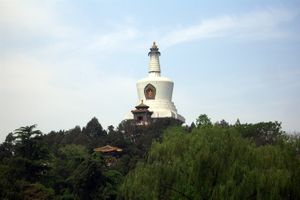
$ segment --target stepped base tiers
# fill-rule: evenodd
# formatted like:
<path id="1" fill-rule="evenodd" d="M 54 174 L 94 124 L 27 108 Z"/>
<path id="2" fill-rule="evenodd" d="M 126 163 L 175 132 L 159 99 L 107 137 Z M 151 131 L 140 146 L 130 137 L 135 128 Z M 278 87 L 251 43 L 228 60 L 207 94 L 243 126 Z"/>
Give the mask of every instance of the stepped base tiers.
<path id="1" fill-rule="evenodd" d="M 151 118 L 172 118 L 177 119 L 183 122 L 185 122 L 185 118 L 179 114 L 178 115 L 177 110 L 172 100 L 172 95 L 174 83 L 168 78 L 159 76 L 149 76 L 138 81 L 137 84 L 138 99 L 143 101 L 144 103 L 145 104 L 149 106 L 149 111 L 153 112 Z M 148 87 L 151 86 L 151 89 L 156 91 L 152 91 L 154 96 L 151 98 L 147 97 L 147 92 L 146 88 Z M 128 113 L 125 118 L 128 119 L 133 119 L 133 115 L 132 113 Z"/>
<path id="2" fill-rule="evenodd" d="M 169 101 L 163 100 L 145 100 L 144 103 L 149 106 L 149 111 L 153 112 L 153 115 L 152 113 L 151 118 L 172 118 L 177 119 L 184 123 L 185 122 L 185 118 L 179 114 L 178 114 L 176 109 L 174 103 Z M 125 119 L 129 120 L 130 119 L 134 119 L 133 114 L 130 112 L 126 114 Z"/>

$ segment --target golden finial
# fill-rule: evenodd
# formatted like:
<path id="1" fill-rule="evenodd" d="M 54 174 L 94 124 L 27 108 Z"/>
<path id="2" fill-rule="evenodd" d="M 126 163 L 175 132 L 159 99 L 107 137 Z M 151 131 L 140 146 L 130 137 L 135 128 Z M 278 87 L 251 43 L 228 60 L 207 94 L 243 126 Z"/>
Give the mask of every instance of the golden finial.
<path id="1" fill-rule="evenodd" d="M 157 50 L 159 50 L 157 46 L 155 41 L 154 40 L 152 47 L 150 49 L 150 53 L 149 51 L 148 56 L 152 55 L 156 55 L 160 56 L 160 52 Z"/>
<path id="2" fill-rule="evenodd" d="M 153 48 L 157 48 L 156 42 L 154 40 L 152 47 Z"/>

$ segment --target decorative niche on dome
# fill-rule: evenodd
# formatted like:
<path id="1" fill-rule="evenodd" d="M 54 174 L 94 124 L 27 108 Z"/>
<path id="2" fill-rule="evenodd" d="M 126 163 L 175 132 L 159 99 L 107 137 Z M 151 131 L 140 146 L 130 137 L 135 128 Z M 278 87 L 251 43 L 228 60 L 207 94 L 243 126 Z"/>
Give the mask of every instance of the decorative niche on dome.
<path id="1" fill-rule="evenodd" d="M 144 92 L 146 99 L 155 99 L 156 93 L 156 89 L 152 84 L 148 84 L 147 86 L 146 84 L 146 88 L 145 86 Z"/>

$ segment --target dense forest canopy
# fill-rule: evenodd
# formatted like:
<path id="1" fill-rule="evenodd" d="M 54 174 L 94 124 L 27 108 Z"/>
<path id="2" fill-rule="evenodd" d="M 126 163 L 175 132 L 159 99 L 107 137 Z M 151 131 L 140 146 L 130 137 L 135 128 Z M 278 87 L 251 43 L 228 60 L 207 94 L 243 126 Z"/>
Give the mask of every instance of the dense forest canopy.
<path id="1" fill-rule="evenodd" d="M 254 124 L 241 124 L 239 120 L 234 124 L 230 124 L 224 120 L 212 123 L 207 115 L 202 114 L 189 126 L 181 126 L 175 121 L 171 119 L 164 119 L 154 122 L 148 126 L 136 126 L 129 121 L 122 121 L 117 128 L 110 126 L 105 131 L 96 118 L 91 119 L 84 128 L 78 126 L 66 131 L 55 131 L 45 134 L 36 129 L 36 125 L 22 127 L 7 135 L 6 140 L 0 146 L 0 199 L 148 199 L 300 199 L 300 137 L 285 134 L 279 122 L 262 122 Z M 123 149 L 114 165 L 108 166 L 106 162 L 106 154 L 94 152 L 94 148 L 104 146 L 109 144 Z"/>

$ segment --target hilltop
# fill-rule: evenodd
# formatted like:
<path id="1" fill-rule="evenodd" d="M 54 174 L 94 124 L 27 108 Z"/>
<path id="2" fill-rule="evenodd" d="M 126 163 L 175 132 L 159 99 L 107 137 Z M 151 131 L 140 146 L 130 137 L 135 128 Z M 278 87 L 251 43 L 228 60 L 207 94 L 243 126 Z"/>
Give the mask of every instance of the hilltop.
<path id="1" fill-rule="evenodd" d="M 64 131 L 55 131 L 45 134 L 36 129 L 36 125 L 22 127 L 9 134 L 0 147 L 0 199 L 208 199 L 212 198 L 221 199 L 298 199 L 300 195 L 298 190 L 300 181 L 300 141 L 298 137 L 286 135 L 279 122 L 264 122 L 253 124 L 241 124 L 238 119 L 235 124 L 230 124 L 223 120 L 215 123 L 211 122 L 207 115 L 200 115 L 195 122 L 188 126 L 181 126 L 173 119 L 164 119 L 158 120 L 147 126 L 137 126 L 131 121 L 122 121 L 117 128 L 110 126 L 105 131 L 96 118 L 92 118 L 85 127 L 77 127 Z M 94 148 L 109 145 L 122 149 L 113 165 L 107 165 L 107 157 L 104 153 L 94 152 Z"/>

